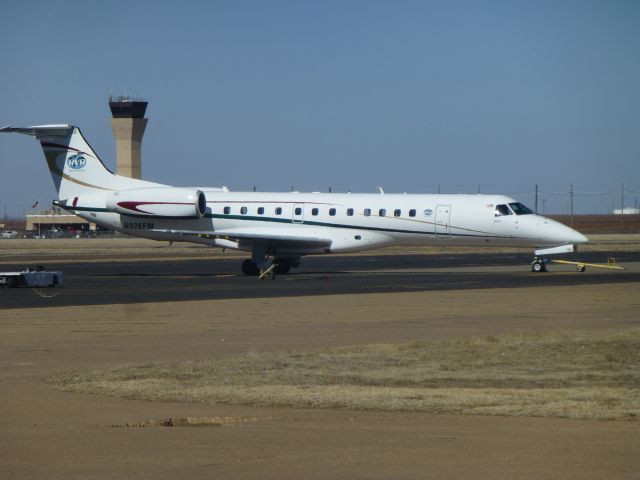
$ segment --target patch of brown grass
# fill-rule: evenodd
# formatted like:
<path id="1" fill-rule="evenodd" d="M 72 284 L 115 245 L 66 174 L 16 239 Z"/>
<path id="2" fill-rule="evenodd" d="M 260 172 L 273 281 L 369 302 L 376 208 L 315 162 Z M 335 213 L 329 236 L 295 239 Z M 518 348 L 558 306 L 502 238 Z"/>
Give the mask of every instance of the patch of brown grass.
<path id="1" fill-rule="evenodd" d="M 115 427 L 136 428 L 155 427 L 216 427 L 236 425 L 249 422 L 253 422 L 257 420 L 255 417 L 237 417 L 225 416 L 223 417 L 216 416 L 212 417 L 172 417 L 161 419 L 155 419 L 138 422 L 128 422 L 124 424 L 111 425 Z"/>
<path id="2" fill-rule="evenodd" d="M 498 415 L 516 415 L 603 419 L 637 418 L 640 414 L 640 327 L 597 332 L 562 332 L 528 333 L 454 339 L 443 341 L 357 346 L 309 352 L 250 353 L 242 357 L 204 362 L 165 363 L 123 367 L 66 375 L 54 380 L 64 390 L 150 400 L 295 407 L 401 410 Z"/>

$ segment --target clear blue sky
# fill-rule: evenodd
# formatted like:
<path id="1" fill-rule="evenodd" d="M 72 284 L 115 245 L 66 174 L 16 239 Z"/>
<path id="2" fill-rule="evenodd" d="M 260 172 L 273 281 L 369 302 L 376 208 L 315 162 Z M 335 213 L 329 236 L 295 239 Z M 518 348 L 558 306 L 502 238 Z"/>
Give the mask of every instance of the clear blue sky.
<path id="1" fill-rule="evenodd" d="M 449 191 L 476 190 L 511 193 L 530 192 L 536 182 L 549 192 L 568 191 L 571 182 L 582 192 L 615 191 L 622 182 L 640 191 L 640 1 L 601 1 L 276 1 L 146 2 L 35 1 L 3 2 L 0 17 L 0 125 L 78 124 L 107 165 L 114 166 L 114 143 L 109 123 L 108 94 L 125 93 L 149 99 L 149 121 L 143 144 L 143 178 L 178 185 L 227 185 L 233 189 L 300 190 L 373 191 L 380 185 L 388 192 L 434 192 L 439 184 Z M 17 217 L 36 200 L 47 206 L 55 194 L 39 145 L 27 136 L 0 136 L 0 205 Z M 614 197 L 582 197 L 577 209 L 610 209 Z M 566 197 L 546 196 L 557 211 L 566 208 Z M 532 205 L 532 195 L 515 195 Z"/>

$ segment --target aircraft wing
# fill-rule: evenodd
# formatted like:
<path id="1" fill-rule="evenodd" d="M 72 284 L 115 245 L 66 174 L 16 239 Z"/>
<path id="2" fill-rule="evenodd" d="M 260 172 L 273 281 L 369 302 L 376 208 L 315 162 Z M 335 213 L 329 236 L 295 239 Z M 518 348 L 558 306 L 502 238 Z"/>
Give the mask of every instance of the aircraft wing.
<path id="1" fill-rule="evenodd" d="M 270 251 L 276 251 L 279 249 L 293 249 L 297 250 L 327 248 L 331 245 L 332 239 L 325 236 L 318 235 L 314 230 L 293 229 L 255 228 L 235 228 L 230 229 L 211 231 L 197 231 L 168 229 L 164 230 L 157 229 L 151 230 L 154 232 L 175 234 L 179 234 L 187 236 L 198 236 L 225 240 L 237 243 L 238 247 L 249 248 L 255 245 L 263 245 Z"/>

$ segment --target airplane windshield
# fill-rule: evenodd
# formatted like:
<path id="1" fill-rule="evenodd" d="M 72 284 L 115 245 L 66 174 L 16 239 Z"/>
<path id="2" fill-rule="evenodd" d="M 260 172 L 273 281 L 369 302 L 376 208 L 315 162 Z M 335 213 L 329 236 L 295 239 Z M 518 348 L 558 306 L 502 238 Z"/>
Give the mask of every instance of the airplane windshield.
<path id="1" fill-rule="evenodd" d="M 517 202 L 515 203 L 510 203 L 509 205 L 516 215 L 522 215 L 533 214 L 533 211 L 532 211 L 527 207 L 521 203 Z"/>
<path id="2" fill-rule="evenodd" d="M 500 205 L 496 205 L 495 212 L 495 216 L 497 217 L 499 216 L 510 215 L 512 214 L 509 208 L 506 204 L 498 204 Z"/>

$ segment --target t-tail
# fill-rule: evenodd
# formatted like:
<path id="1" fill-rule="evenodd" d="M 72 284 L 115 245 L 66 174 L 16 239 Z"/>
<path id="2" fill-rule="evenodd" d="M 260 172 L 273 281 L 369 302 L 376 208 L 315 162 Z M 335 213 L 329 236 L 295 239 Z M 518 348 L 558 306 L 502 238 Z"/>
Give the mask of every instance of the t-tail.
<path id="1" fill-rule="evenodd" d="M 105 166 L 83 136 L 78 127 L 65 124 L 61 125 L 48 125 L 25 127 L 13 127 L 9 126 L 0 128 L 0 132 L 14 132 L 34 136 L 41 144 L 58 195 L 58 199 L 62 201 L 76 197 L 98 194 L 106 194 L 116 191 L 148 187 L 162 186 L 158 184 L 116 175 Z"/>

